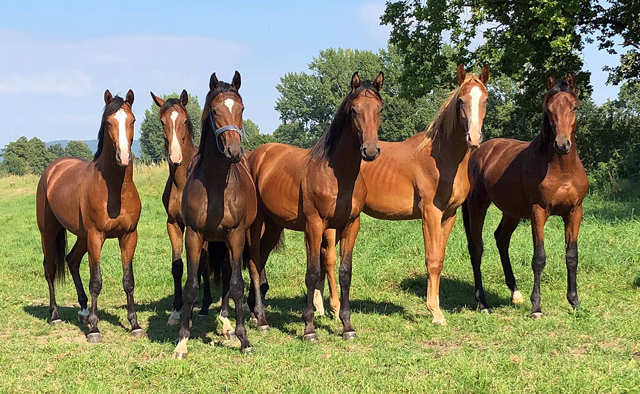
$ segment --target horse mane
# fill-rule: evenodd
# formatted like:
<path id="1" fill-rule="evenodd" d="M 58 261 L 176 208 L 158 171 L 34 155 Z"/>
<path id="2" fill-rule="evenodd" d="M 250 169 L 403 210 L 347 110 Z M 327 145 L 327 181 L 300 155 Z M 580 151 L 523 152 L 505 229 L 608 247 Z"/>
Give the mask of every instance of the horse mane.
<path id="1" fill-rule="evenodd" d="M 202 113 L 201 124 L 201 137 L 198 152 L 201 161 L 204 156 L 204 150 L 206 146 L 206 140 L 209 134 L 213 132 L 209 121 L 210 107 L 211 102 L 218 94 L 226 92 L 234 92 L 242 101 L 242 98 L 237 89 L 228 83 L 219 81 L 215 89 L 209 91 L 206 97 Z"/>
<path id="2" fill-rule="evenodd" d="M 115 95 L 109 104 L 105 105 L 102 117 L 101 124 L 98 134 L 98 144 L 97 149 L 94 155 L 94 161 L 98 159 L 103 149 L 106 120 L 106 119 L 112 115 L 120 109 L 125 102 L 123 98 L 117 95 Z"/>
<path id="3" fill-rule="evenodd" d="M 348 118 L 349 112 L 353 102 L 364 90 L 366 94 L 370 92 L 375 95 L 378 99 L 382 100 L 379 91 L 375 88 L 370 80 L 364 80 L 355 91 L 352 90 L 345 98 L 339 107 L 331 123 L 330 127 L 310 149 L 309 154 L 314 160 L 328 159 L 334 151 L 339 142 L 345 122 Z"/>
<path id="4" fill-rule="evenodd" d="M 193 139 L 193 124 L 187 111 L 180 100 L 176 98 L 169 98 L 163 104 L 159 111 L 159 115 L 161 118 L 164 113 L 175 105 L 177 105 L 183 108 L 186 114 L 187 120 L 187 124 L 188 134 L 191 139 Z"/>
<path id="5" fill-rule="evenodd" d="M 442 133 L 449 135 L 455 129 L 457 121 L 457 116 L 458 100 L 461 88 L 469 82 L 474 81 L 483 84 L 478 77 L 474 75 L 468 75 L 463 83 L 451 92 L 449 96 L 442 105 L 439 110 L 435 120 L 430 124 L 425 135 L 425 137 L 416 150 L 421 150 L 428 146 L 432 145 L 438 136 Z"/>
<path id="6" fill-rule="evenodd" d="M 543 120 L 541 128 L 540 135 L 544 144 L 548 144 L 550 140 L 549 135 L 552 131 L 550 125 L 548 106 L 549 100 L 557 94 L 563 92 L 568 93 L 578 100 L 576 91 L 571 88 L 566 82 L 565 80 L 560 80 L 555 82 L 552 88 L 546 94 L 543 99 Z"/>

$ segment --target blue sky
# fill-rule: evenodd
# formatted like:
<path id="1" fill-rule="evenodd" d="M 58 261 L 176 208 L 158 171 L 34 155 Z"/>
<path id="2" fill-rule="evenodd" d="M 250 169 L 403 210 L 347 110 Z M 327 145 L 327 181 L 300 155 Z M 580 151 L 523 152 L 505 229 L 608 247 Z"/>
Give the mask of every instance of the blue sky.
<path id="1" fill-rule="evenodd" d="M 175 93 L 185 89 L 203 99 L 208 89 L 209 76 L 215 71 L 220 79 L 229 81 L 236 69 L 242 74 L 242 93 L 246 108 L 244 117 L 254 120 L 264 133 L 271 133 L 279 123 L 278 113 L 273 109 L 278 94 L 275 88 L 281 76 L 288 72 L 307 70 L 307 63 L 321 50 L 331 47 L 355 48 L 374 50 L 386 46 L 390 28 L 378 25 L 385 1 L 237 1 L 177 1 L 41 2 L 25 1 L 0 3 L 1 26 L 0 35 L 0 147 L 22 135 L 38 137 L 46 141 L 61 139 L 95 139 L 103 104 L 103 90 L 124 94 L 130 87 L 137 94 L 134 106 L 139 128 L 145 109 L 151 105 L 150 90 L 157 94 Z M 615 64 L 618 59 L 589 47 L 584 54 L 587 67 L 592 73 L 595 100 L 600 103 L 617 94 L 617 87 L 605 86 L 606 74 L 600 70 L 605 63 Z"/>

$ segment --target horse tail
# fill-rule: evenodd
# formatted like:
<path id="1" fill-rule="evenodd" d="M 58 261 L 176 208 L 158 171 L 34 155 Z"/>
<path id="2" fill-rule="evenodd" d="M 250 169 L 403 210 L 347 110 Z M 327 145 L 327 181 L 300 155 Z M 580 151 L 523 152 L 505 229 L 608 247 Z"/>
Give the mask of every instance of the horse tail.
<path id="1" fill-rule="evenodd" d="M 53 259 L 56 267 L 55 279 L 60 283 L 64 283 L 66 274 L 66 265 L 67 243 L 67 231 L 63 226 L 58 232 L 55 239 L 55 246 Z"/>
<path id="2" fill-rule="evenodd" d="M 208 242 L 208 268 L 210 269 L 209 273 L 213 275 L 213 283 L 216 288 L 219 289 L 222 283 L 221 274 L 222 276 L 222 268 L 226 258 L 228 258 L 228 253 L 227 248 L 224 242 Z"/>

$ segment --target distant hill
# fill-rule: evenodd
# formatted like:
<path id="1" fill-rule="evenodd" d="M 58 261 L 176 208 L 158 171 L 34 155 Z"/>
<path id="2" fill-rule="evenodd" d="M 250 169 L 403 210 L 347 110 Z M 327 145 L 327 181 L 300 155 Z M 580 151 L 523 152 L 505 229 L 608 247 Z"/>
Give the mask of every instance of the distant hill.
<path id="1" fill-rule="evenodd" d="M 137 158 L 141 157 L 140 152 L 140 144 L 139 140 L 133 140 L 132 151 Z M 92 152 L 96 152 L 98 140 L 83 140 L 90 148 Z M 64 148 L 70 140 L 56 140 L 54 141 L 45 142 L 47 147 L 58 143 Z"/>

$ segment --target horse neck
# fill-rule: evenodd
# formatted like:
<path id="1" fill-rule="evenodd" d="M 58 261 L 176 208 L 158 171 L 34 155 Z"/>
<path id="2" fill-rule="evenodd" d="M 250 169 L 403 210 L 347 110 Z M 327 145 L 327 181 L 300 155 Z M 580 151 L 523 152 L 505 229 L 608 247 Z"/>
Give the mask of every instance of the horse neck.
<path id="1" fill-rule="evenodd" d="M 205 140 L 205 145 L 202 154 L 201 164 L 207 168 L 206 174 L 212 174 L 219 172 L 228 173 L 232 163 L 225 156 L 218 148 L 216 141 L 216 135 L 209 127 L 202 129 L 202 133 L 210 133 Z"/>
<path id="2" fill-rule="evenodd" d="M 197 152 L 197 151 L 192 142 L 191 138 L 188 135 L 181 148 L 182 152 L 183 160 L 181 165 L 177 166 L 169 163 L 170 179 L 178 189 L 182 190 L 183 189 L 187 179 L 187 169 L 190 162 Z"/>
<path id="3" fill-rule="evenodd" d="M 362 157 L 360 151 L 361 145 L 360 140 L 352 129 L 351 122 L 344 124 L 341 134 L 336 147 L 331 154 L 328 160 L 329 167 L 333 169 L 338 177 L 340 173 L 349 178 L 353 178 L 354 182 L 359 173 L 362 161 Z"/>
<path id="4" fill-rule="evenodd" d="M 458 114 L 454 127 L 450 130 L 446 130 L 442 128 L 435 133 L 431 146 L 431 156 L 438 161 L 443 161 L 450 162 L 456 165 L 456 166 L 468 159 L 469 148 L 465 140 L 465 131 L 459 115 Z"/>
<path id="5" fill-rule="evenodd" d="M 122 187 L 126 185 L 132 184 L 133 172 L 133 161 L 126 168 L 119 165 L 116 160 L 116 154 L 114 146 L 107 133 L 105 133 L 103 144 L 103 148 L 96 162 L 96 168 L 101 174 L 108 186 Z"/>
<path id="6" fill-rule="evenodd" d="M 551 127 L 547 124 L 543 122 L 543 130 L 537 139 L 539 139 L 540 151 L 542 155 L 548 163 L 548 166 L 552 168 L 556 168 L 564 172 L 571 172 L 576 166 L 579 159 L 577 153 L 577 149 L 575 141 L 575 129 L 571 136 L 571 147 L 569 153 L 562 155 L 557 153 L 553 147 L 554 139 L 548 136 L 546 143 L 542 135 L 542 133 L 548 132 L 547 127 Z"/>

